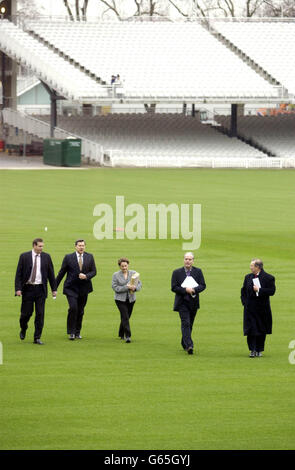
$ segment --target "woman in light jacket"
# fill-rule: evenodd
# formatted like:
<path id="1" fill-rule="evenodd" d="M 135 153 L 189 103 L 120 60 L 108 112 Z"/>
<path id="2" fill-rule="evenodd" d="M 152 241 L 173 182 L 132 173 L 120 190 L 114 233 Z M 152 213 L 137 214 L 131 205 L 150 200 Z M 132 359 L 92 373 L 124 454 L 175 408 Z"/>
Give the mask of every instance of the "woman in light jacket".
<path id="1" fill-rule="evenodd" d="M 114 298 L 117 306 L 120 312 L 121 320 L 119 331 L 119 336 L 121 339 L 125 339 L 126 343 L 130 343 L 131 341 L 130 319 L 132 312 L 136 299 L 135 291 L 139 291 L 142 285 L 139 280 L 136 287 L 130 284 L 131 277 L 136 271 L 128 270 L 129 264 L 129 260 L 126 258 L 119 258 L 118 263 L 120 270 L 114 273 L 112 279 L 112 289 L 114 290 L 115 294 Z"/>

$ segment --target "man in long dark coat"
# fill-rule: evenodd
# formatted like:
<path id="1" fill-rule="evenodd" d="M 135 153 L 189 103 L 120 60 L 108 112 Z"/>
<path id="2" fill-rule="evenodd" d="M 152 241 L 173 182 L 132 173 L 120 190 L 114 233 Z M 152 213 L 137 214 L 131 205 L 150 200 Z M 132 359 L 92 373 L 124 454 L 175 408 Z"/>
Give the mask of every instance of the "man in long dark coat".
<path id="1" fill-rule="evenodd" d="M 275 294 L 275 277 L 267 273 L 263 269 L 263 262 L 259 259 L 252 259 L 250 266 L 251 273 L 246 275 L 244 281 L 241 291 L 241 300 L 244 307 L 244 324 L 243 322 L 244 335 L 247 336 L 247 341 L 250 352 L 250 357 L 261 357 L 264 349 L 266 334 L 272 334 L 272 315 L 269 297 Z"/>

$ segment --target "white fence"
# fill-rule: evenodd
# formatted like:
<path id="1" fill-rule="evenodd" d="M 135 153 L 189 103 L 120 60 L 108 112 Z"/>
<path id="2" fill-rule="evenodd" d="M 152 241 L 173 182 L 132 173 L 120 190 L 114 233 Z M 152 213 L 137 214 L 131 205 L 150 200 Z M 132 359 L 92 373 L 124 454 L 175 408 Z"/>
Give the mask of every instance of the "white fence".
<path id="1" fill-rule="evenodd" d="M 28 133 L 43 139 L 50 138 L 50 125 L 47 123 L 10 108 L 6 108 L 2 110 L 3 122 L 14 127 L 16 127 Z M 61 139 L 65 139 L 70 137 L 82 139 L 82 156 L 100 164 L 103 164 L 103 149 L 102 145 L 75 134 L 70 133 L 57 127 L 54 130 L 54 138 Z"/>
<path id="2" fill-rule="evenodd" d="M 106 150 L 105 153 L 103 163 L 104 166 L 119 167 L 140 167 L 147 168 L 151 167 L 158 168 L 226 168 L 260 169 L 258 168 L 272 169 L 295 168 L 295 158 L 277 158 L 273 157 L 257 158 L 238 158 L 210 157 L 192 156 L 182 157 L 170 155 L 171 156 L 135 155 L 131 155 L 115 150 Z"/>

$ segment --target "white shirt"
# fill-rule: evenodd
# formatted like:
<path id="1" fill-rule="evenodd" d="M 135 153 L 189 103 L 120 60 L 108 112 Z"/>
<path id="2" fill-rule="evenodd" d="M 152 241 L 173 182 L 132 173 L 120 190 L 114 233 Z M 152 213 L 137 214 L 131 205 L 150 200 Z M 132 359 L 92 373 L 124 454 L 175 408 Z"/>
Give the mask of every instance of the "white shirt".
<path id="1" fill-rule="evenodd" d="M 31 279 L 34 265 L 35 259 L 36 256 L 37 256 L 36 261 L 37 261 L 36 276 L 35 280 L 34 285 L 38 284 L 42 284 L 41 265 L 41 256 L 40 254 L 36 255 L 36 254 L 34 250 L 32 250 L 32 269 L 29 281 L 27 282 L 30 283 L 31 283 Z"/>

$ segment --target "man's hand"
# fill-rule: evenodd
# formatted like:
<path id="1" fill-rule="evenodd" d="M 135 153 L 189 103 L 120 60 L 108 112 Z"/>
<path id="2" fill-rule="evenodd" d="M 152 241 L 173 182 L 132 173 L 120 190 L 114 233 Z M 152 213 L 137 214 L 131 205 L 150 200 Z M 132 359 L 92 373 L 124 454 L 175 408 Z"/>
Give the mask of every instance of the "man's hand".
<path id="1" fill-rule="evenodd" d="M 186 288 L 186 293 L 191 294 L 189 295 L 194 295 L 195 293 L 194 289 L 189 287 Z"/>
<path id="2" fill-rule="evenodd" d="M 57 291 L 52 291 L 52 296 L 54 299 L 57 295 Z"/>
<path id="3" fill-rule="evenodd" d="M 259 287 L 254 285 L 253 288 L 253 289 L 255 292 L 259 292 Z"/>
<path id="4" fill-rule="evenodd" d="M 87 279 L 87 276 L 85 274 L 81 273 L 79 274 L 79 278 L 83 280 Z"/>
<path id="5" fill-rule="evenodd" d="M 16 296 L 21 296 L 22 295 L 22 291 L 21 290 L 17 290 L 19 291 L 16 291 Z"/>

